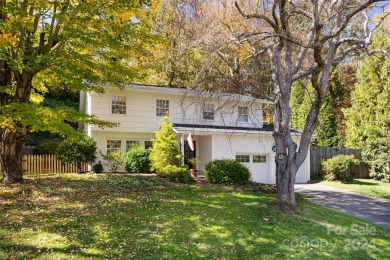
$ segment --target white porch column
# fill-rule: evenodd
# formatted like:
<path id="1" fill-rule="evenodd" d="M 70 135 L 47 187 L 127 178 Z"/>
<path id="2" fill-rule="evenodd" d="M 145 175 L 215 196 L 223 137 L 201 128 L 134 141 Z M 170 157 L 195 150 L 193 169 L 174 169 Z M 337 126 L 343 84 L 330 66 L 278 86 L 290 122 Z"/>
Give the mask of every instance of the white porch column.
<path id="1" fill-rule="evenodd" d="M 182 133 L 180 144 L 181 144 L 181 151 L 182 159 L 181 157 L 182 166 L 184 166 L 184 139 L 185 141 L 184 137 L 184 133 Z"/>

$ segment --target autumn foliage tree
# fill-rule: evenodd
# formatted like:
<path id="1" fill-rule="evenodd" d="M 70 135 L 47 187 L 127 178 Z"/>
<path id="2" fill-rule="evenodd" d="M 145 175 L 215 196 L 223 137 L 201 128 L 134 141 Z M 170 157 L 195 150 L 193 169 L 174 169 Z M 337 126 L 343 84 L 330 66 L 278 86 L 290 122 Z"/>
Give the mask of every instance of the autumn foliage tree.
<path id="1" fill-rule="evenodd" d="M 251 28 L 242 18 L 230 1 L 165 0 L 161 4 L 160 11 L 153 21 L 153 28 L 159 40 L 147 49 L 153 55 L 143 58 L 141 64 L 148 68 L 148 74 L 143 82 L 154 84 L 201 89 L 206 90 L 211 90 L 215 93 L 221 92 L 228 93 L 248 94 L 258 97 L 270 97 L 270 72 L 267 59 L 263 52 L 253 56 L 251 46 L 242 42 L 235 37 L 236 31 Z"/>
<path id="2" fill-rule="evenodd" d="M 99 0 L 83 1 L 57 0 L 50 1 L 38 0 L 24 0 L 16 1 L 0 0 L 0 147 L 0 162 L 2 166 L 4 183 L 22 182 L 23 178 L 22 171 L 22 152 L 27 132 L 45 130 L 67 135 L 75 132 L 66 122 L 81 122 L 93 124 L 110 125 L 68 108 L 57 108 L 53 109 L 38 105 L 42 100 L 42 96 L 49 88 L 65 86 L 72 90 L 103 91 L 99 84 L 109 83 L 118 86 L 124 82 L 129 82 L 140 76 L 135 54 L 142 53 L 145 43 L 152 38 L 148 21 L 153 10 L 149 1 L 116 0 L 112 1 Z"/>

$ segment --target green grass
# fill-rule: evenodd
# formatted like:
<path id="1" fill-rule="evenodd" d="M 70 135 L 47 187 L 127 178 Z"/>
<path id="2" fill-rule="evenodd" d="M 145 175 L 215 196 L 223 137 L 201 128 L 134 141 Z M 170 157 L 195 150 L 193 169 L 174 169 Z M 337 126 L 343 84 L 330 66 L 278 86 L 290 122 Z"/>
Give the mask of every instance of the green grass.
<path id="1" fill-rule="evenodd" d="M 114 175 L 91 175 L 62 175 L 29 177 L 24 185 L 0 186 L 0 259 L 160 259 L 164 258 L 175 259 L 284 259 L 289 258 L 310 259 L 386 259 L 390 253 L 390 231 L 336 211 L 304 201 L 299 202 L 305 208 L 295 215 L 284 215 L 276 210 L 273 203 L 275 196 L 260 189 L 256 191 L 246 191 L 242 188 L 206 187 L 194 185 L 176 185 L 154 176 Z M 366 229 L 373 234 L 363 234 Z"/>
<path id="2" fill-rule="evenodd" d="M 323 181 L 319 183 L 325 185 L 343 189 L 362 194 L 379 198 L 388 199 L 390 200 L 390 183 L 385 183 L 380 181 L 369 179 L 354 179 L 349 183 L 343 183 L 339 181 L 333 182 L 327 181 Z"/>

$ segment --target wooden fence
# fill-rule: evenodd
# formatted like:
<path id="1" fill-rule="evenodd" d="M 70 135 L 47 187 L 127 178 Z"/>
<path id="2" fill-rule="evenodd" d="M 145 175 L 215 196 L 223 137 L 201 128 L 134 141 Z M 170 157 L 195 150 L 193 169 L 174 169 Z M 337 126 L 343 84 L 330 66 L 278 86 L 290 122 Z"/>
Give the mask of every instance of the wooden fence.
<path id="1" fill-rule="evenodd" d="M 67 163 L 63 164 L 57 159 L 55 155 L 23 155 L 22 168 L 25 175 L 34 174 L 57 173 L 77 173 L 78 171 L 76 164 Z M 81 167 L 81 171 L 88 171 L 88 163 L 82 163 Z M 0 174 L 1 172 L 1 164 L 0 167 Z"/>
<path id="2" fill-rule="evenodd" d="M 327 147 L 323 147 L 311 146 L 310 151 L 310 164 L 311 178 L 317 178 L 322 177 L 322 173 L 321 164 L 323 160 L 328 159 L 336 155 L 341 155 L 339 154 L 348 155 L 352 154 L 361 161 L 361 151 L 356 149 L 341 148 Z M 369 178 L 369 167 L 366 163 L 362 162 L 359 165 L 353 166 L 346 172 L 352 177 L 355 178 Z"/>

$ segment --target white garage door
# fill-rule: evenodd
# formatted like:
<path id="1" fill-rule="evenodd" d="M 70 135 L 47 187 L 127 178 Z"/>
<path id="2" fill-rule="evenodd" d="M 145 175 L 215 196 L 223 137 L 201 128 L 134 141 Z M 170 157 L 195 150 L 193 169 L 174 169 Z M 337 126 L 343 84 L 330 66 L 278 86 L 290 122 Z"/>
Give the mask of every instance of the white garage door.
<path id="1" fill-rule="evenodd" d="M 270 183 L 270 178 L 269 165 L 270 161 L 269 158 L 269 154 L 237 154 L 236 156 L 236 160 L 249 168 L 253 181 L 261 183 Z"/>
<path id="2" fill-rule="evenodd" d="M 304 162 L 300 167 L 298 170 L 297 174 L 296 175 L 295 183 L 307 183 L 308 180 L 306 178 L 306 174 L 305 176 L 306 170 L 306 161 L 304 161 Z"/>

